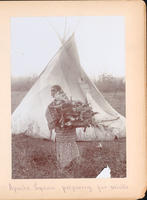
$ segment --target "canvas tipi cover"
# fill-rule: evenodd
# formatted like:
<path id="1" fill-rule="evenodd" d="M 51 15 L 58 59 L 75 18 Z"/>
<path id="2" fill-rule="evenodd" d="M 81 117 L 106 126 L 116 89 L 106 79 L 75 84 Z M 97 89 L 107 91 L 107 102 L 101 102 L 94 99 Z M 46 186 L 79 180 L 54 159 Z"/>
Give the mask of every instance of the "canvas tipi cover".
<path id="1" fill-rule="evenodd" d="M 82 128 L 76 128 L 77 135 L 77 139 L 82 141 L 87 140 L 109 140 L 114 139 L 115 135 L 118 137 L 125 137 L 125 118 L 122 116 L 111 107 L 98 90 L 93 84 L 88 77 L 81 67 L 80 62 L 75 43 L 74 36 L 73 34 L 62 46 L 57 53 L 52 59 L 44 70 L 40 75 L 36 82 L 13 113 L 12 116 L 12 134 L 17 134 L 24 133 L 33 137 L 49 138 L 50 134 L 45 116 L 45 114 L 47 107 L 52 101 L 51 93 L 50 90 L 53 85 L 60 85 L 70 99 L 72 97 L 73 100 L 79 100 L 85 102 L 86 98 L 92 107 L 94 112 L 99 112 L 95 115 L 95 119 L 99 124 L 99 128 L 93 128 L 91 127 L 86 129 L 85 133 Z M 52 138 L 54 140 L 56 132 Z"/>

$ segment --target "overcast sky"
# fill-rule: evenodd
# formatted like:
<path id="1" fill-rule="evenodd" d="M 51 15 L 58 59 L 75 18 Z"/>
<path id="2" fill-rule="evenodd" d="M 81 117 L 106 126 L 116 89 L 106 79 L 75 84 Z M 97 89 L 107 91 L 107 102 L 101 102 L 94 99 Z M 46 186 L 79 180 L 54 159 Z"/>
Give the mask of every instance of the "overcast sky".
<path id="1" fill-rule="evenodd" d="M 103 73 L 111 74 L 114 76 L 118 76 L 125 77 L 125 22 L 123 16 L 106 16 L 88 17 L 83 17 L 45 17 L 11 18 L 11 70 L 12 76 L 26 76 L 39 75 L 46 66 L 50 59 L 51 59 L 61 46 L 61 42 L 58 38 L 56 31 L 62 38 L 64 35 L 64 31 L 66 30 L 65 34 L 67 39 L 75 31 L 75 38 L 77 46 L 81 64 L 87 74 L 91 77 L 95 77 Z"/>

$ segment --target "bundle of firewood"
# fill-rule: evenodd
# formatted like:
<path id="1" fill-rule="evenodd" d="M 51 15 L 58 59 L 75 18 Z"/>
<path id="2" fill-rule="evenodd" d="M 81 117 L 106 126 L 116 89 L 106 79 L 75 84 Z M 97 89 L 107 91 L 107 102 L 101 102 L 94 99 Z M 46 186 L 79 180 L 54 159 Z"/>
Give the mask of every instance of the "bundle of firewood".
<path id="1" fill-rule="evenodd" d="M 67 102 L 65 102 L 57 106 L 56 108 L 58 115 L 58 119 L 57 123 L 58 127 L 65 128 L 73 128 L 71 127 L 77 128 L 82 127 L 86 130 L 87 127 L 94 126 L 93 121 L 94 121 L 93 118 L 94 115 L 98 113 L 94 112 L 88 103 L 83 103 L 79 101 L 75 101 L 71 100 Z"/>

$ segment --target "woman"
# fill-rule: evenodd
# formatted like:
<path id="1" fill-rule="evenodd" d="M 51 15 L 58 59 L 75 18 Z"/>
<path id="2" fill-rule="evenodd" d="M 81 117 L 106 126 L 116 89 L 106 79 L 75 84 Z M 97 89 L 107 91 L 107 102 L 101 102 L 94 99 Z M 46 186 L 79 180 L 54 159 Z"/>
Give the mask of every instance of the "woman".
<path id="1" fill-rule="evenodd" d="M 58 169 L 61 171 L 67 166 L 69 165 L 71 161 L 79 161 L 79 156 L 80 158 L 78 147 L 76 143 L 76 128 L 75 128 L 71 126 L 62 126 L 63 118 L 63 114 L 61 111 L 61 107 L 62 109 L 64 105 L 68 105 L 69 100 L 65 93 L 59 85 L 53 85 L 51 89 L 51 95 L 53 98 L 54 99 L 52 103 L 50 103 L 47 109 L 46 113 L 46 117 L 48 124 L 49 129 L 51 134 L 52 134 L 52 130 L 55 129 L 56 135 L 56 151 L 57 155 Z"/>

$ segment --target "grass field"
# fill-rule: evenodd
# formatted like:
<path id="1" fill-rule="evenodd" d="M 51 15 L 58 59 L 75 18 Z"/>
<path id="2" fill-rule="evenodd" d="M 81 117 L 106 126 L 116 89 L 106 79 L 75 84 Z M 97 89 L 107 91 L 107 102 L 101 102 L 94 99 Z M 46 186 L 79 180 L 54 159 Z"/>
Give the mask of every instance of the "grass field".
<path id="1" fill-rule="evenodd" d="M 111 177 L 115 178 L 119 177 L 120 178 L 126 177 L 126 141 L 124 137 L 115 141 L 101 141 L 103 148 L 100 150 L 97 146 L 99 141 L 87 142 L 77 142 L 79 149 L 81 157 L 81 162 L 77 165 L 73 162 L 65 169 L 62 175 L 58 176 L 57 172 L 55 143 L 51 141 L 46 140 L 37 138 L 33 138 L 26 136 L 24 134 L 12 135 L 12 178 L 17 179 L 24 179 L 47 178 L 56 178 L 54 177 L 63 178 L 95 178 L 99 174 L 102 169 L 108 165 L 111 170 Z M 125 93 L 118 93 L 114 94 L 110 93 L 103 93 L 105 97 L 114 108 L 120 113 L 125 116 Z M 12 100 L 12 113 L 27 92 L 19 92 L 13 91 L 11 96 Z"/>

